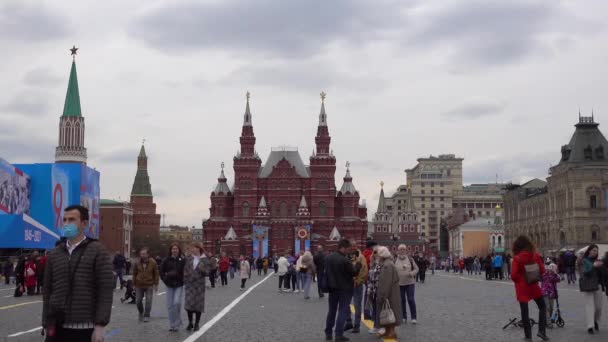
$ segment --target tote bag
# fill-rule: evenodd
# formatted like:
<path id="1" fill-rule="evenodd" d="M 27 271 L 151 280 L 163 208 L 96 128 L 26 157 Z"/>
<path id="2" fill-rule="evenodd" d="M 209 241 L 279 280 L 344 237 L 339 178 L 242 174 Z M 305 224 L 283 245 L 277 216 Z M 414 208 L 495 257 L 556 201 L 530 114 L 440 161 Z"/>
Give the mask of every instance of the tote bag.
<path id="1" fill-rule="evenodd" d="M 396 318 L 388 300 L 389 299 L 386 299 L 383 304 L 382 308 L 379 314 L 379 322 L 381 326 L 385 326 L 395 324 L 396 322 Z"/>

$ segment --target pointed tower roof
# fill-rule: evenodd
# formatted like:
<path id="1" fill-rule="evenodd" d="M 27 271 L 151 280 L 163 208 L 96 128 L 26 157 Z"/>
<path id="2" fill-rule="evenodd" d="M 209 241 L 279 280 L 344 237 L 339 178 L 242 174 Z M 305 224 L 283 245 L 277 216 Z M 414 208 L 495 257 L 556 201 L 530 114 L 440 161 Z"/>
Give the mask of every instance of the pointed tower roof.
<path id="1" fill-rule="evenodd" d="M 353 183 L 352 182 L 352 178 L 350 172 L 350 162 L 347 162 L 346 165 L 347 169 L 346 174 L 344 178 L 344 182 L 340 190 L 340 193 L 345 194 L 349 193 L 354 195 L 357 191 Z"/>
<path id="2" fill-rule="evenodd" d="M 301 218 L 310 216 L 310 214 L 305 197 L 306 196 L 302 195 L 300 203 L 300 205 L 297 211 L 296 216 Z"/>
<path id="3" fill-rule="evenodd" d="M 384 190 L 383 189 L 384 183 L 382 180 L 380 184 L 381 186 L 381 190 L 379 198 L 378 207 L 376 212 L 378 213 L 386 211 L 386 207 Z"/>
<path id="4" fill-rule="evenodd" d="M 231 226 L 228 231 L 226 235 L 224 236 L 224 240 L 235 240 L 237 239 L 237 235 L 233 227 Z"/>
<path id="5" fill-rule="evenodd" d="M 306 201 L 304 194 L 301 199 L 300 206 L 300 208 L 306 208 L 308 207 Z"/>
<path id="6" fill-rule="evenodd" d="M 256 217 L 261 218 L 259 219 L 264 219 L 270 216 L 270 214 L 267 207 L 266 201 L 264 196 L 263 195 L 258 206 Z"/>
<path id="7" fill-rule="evenodd" d="M 244 115 L 244 119 L 243 126 L 252 126 L 252 114 L 251 116 L 249 101 L 250 97 L 250 93 L 251 92 L 247 91 L 246 96 L 246 107 Z"/>
<path id="8" fill-rule="evenodd" d="M 149 177 L 147 169 L 147 156 L 143 144 L 142 145 L 138 158 L 138 167 L 132 189 L 131 196 L 152 196 L 151 186 Z"/>
<path id="9" fill-rule="evenodd" d="M 79 91 L 77 75 L 75 61 L 76 51 L 79 49 L 74 46 L 71 50 L 74 58 L 71 68 L 69 81 L 64 105 L 63 116 L 71 116 L 78 117 L 82 116 L 81 109 Z"/>
<path id="10" fill-rule="evenodd" d="M 266 201 L 264 196 L 263 195 L 260 201 L 259 206 L 260 207 L 267 207 Z"/>
<path id="11" fill-rule="evenodd" d="M 219 177 L 218 178 L 218 182 L 213 193 L 216 195 L 223 194 L 225 195 L 231 192 L 229 187 L 227 183 L 227 178 L 225 177 L 224 170 L 224 164 L 222 161 L 221 166 L 221 172 Z"/>
<path id="12" fill-rule="evenodd" d="M 325 92 L 321 92 L 320 94 L 322 102 L 319 116 L 319 126 L 327 126 L 327 115 L 325 110 L 324 101 L 326 97 L 326 93 Z"/>
<path id="13" fill-rule="evenodd" d="M 329 240 L 334 241 L 339 241 L 341 238 L 341 236 L 336 226 L 335 225 L 331 232 L 329 238 Z"/>

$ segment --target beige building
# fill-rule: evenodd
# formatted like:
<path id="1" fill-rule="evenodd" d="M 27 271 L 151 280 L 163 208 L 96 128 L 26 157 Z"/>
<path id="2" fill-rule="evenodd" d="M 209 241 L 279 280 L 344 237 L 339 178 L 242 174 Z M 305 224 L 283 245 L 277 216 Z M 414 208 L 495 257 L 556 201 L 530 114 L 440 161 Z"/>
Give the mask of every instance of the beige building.
<path id="1" fill-rule="evenodd" d="M 590 243 L 608 243 L 606 200 L 606 190 L 608 186 L 608 162 L 607 158 L 608 142 L 599 129 L 593 117 L 579 117 L 579 122 L 575 125 L 576 129 L 569 143 L 561 147 L 561 158 L 558 164 L 550 168 L 550 174 L 546 182 L 536 179 L 522 185 L 510 185 L 505 196 L 505 225 L 507 247 L 511 244 L 514 238 L 522 234 L 529 236 L 542 253 L 549 253 L 565 247 L 581 247 Z"/>
<path id="2" fill-rule="evenodd" d="M 505 251 L 505 245 L 504 228 L 501 216 L 502 215 L 500 207 L 494 209 L 497 216 L 493 217 L 471 217 L 467 216 L 468 221 L 450 228 L 449 235 L 450 253 L 456 257 L 468 257 L 477 256 L 482 257 L 494 252 L 501 253 Z"/>
<path id="3" fill-rule="evenodd" d="M 164 226 L 160 227 L 160 246 L 162 255 L 167 255 L 169 246 L 173 243 L 178 243 L 182 247 L 182 251 L 185 253 L 189 244 L 193 243 L 193 230 L 186 226 L 169 225 L 171 226 Z"/>

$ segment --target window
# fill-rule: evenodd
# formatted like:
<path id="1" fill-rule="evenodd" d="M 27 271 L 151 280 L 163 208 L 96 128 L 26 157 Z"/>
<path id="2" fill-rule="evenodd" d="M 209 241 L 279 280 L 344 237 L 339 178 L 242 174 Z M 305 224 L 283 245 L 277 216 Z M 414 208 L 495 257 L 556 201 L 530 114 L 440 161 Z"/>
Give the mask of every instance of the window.
<path id="1" fill-rule="evenodd" d="M 242 216 L 244 217 L 248 217 L 249 215 L 249 203 L 247 202 L 243 202 L 242 207 Z"/>
<path id="2" fill-rule="evenodd" d="M 421 197 L 421 201 L 425 202 L 423 201 L 425 201 L 425 197 Z"/>
<path id="3" fill-rule="evenodd" d="M 425 187 L 425 183 L 423 182 L 421 182 L 421 187 Z"/>
<path id="4" fill-rule="evenodd" d="M 415 225 L 410 225 L 410 232 L 415 232 Z"/>
<path id="5" fill-rule="evenodd" d="M 440 213 L 442 216 L 446 214 L 445 213 L 444 211 L 440 211 L 442 212 Z"/>
<path id="6" fill-rule="evenodd" d="M 425 190 L 421 190 L 421 194 L 425 194 Z"/>
<path id="7" fill-rule="evenodd" d="M 435 183 L 433 182 L 431 182 L 431 187 L 434 187 L 435 185 Z"/>
<path id="8" fill-rule="evenodd" d="M 442 181 L 440 184 L 440 187 L 443 187 L 444 185 L 444 184 Z M 443 190 L 442 189 L 442 191 L 443 191 Z"/>
<path id="9" fill-rule="evenodd" d="M 431 197 L 431 201 L 435 201 L 435 197 Z"/>
<path id="10" fill-rule="evenodd" d="M 440 190 L 440 194 L 444 194 L 444 190 Z"/>
<path id="11" fill-rule="evenodd" d="M 291 207 L 291 216 L 296 216 L 298 207 L 297 206 L 295 202 L 292 202 Z"/>
<path id="12" fill-rule="evenodd" d="M 590 208 L 594 208 L 593 209 L 597 208 L 597 199 L 596 195 L 591 195 L 590 198 Z"/>
<path id="13" fill-rule="evenodd" d="M 502 247 L 502 236 L 498 236 L 498 246 L 501 247 Z"/>
<path id="14" fill-rule="evenodd" d="M 446 206 L 442 203 L 440 206 L 440 208 L 444 208 Z M 442 213 L 443 215 L 443 212 Z"/>
<path id="15" fill-rule="evenodd" d="M 433 190 L 431 190 L 431 194 L 434 194 L 436 192 Z"/>
<path id="16" fill-rule="evenodd" d="M 288 215 L 287 207 L 287 203 L 285 202 L 281 202 L 280 207 L 280 216 L 283 217 L 287 217 Z"/>
<path id="17" fill-rule="evenodd" d="M 425 204 L 423 204 L 425 203 L 421 204 L 421 208 L 425 208 Z"/>
<path id="18" fill-rule="evenodd" d="M 597 234 L 597 230 L 596 232 L 595 230 L 591 232 L 591 241 L 597 241 L 598 239 Z"/>
<path id="19" fill-rule="evenodd" d="M 444 201 L 444 197 L 442 197 L 441 196 L 440 201 Z"/>
<path id="20" fill-rule="evenodd" d="M 319 215 L 322 216 L 327 216 L 327 207 L 326 203 L 322 201 L 323 202 L 319 202 Z"/>
<path id="21" fill-rule="evenodd" d="M 431 208 L 435 208 L 435 204 L 431 204 Z"/>
<path id="22" fill-rule="evenodd" d="M 423 218 L 422 217 L 421 222 L 426 222 L 426 220 L 427 219 Z"/>

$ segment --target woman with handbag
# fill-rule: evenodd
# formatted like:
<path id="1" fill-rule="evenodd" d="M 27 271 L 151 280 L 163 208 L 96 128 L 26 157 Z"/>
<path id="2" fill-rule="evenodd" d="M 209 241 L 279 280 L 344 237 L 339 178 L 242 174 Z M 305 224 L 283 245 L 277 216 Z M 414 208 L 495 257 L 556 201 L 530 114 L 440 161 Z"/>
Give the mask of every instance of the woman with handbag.
<path id="1" fill-rule="evenodd" d="M 515 289 L 517 300 L 520 305 L 522 320 L 526 340 L 532 341 L 532 331 L 530 322 L 528 302 L 534 300 L 538 307 L 539 311 L 539 327 L 537 336 L 544 341 L 550 340 L 546 335 L 547 313 L 545 302 L 543 298 L 541 289 L 538 283 L 545 272 L 544 264 L 541 257 L 536 251 L 534 246 L 528 237 L 522 235 L 515 240 L 512 247 L 513 254 L 514 253 L 511 278 L 515 285 Z"/>
<path id="2" fill-rule="evenodd" d="M 396 268 L 393 262 L 393 258 L 388 248 L 381 246 L 377 251 L 381 267 L 378 279 L 378 285 L 376 297 L 376 307 L 378 310 L 378 318 L 380 325 L 385 328 L 385 333 L 380 337 L 396 339 L 397 338 L 395 330 L 396 326 L 400 325 L 403 318 L 402 315 L 401 300 L 399 282 L 399 276 Z"/>
<path id="3" fill-rule="evenodd" d="M 603 267 L 603 262 L 598 259 L 598 254 L 599 250 L 597 245 L 591 243 L 587 248 L 584 254 L 578 261 L 580 274 L 579 283 L 579 287 L 585 298 L 585 307 L 587 322 L 587 330 L 589 334 L 594 334 L 594 328 L 597 332 L 599 329 L 598 322 L 601 316 L 602 300 L 600 289 L 600 283 L 601 267 Z"/>

